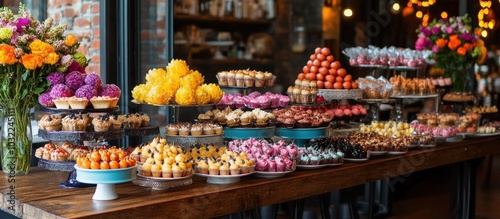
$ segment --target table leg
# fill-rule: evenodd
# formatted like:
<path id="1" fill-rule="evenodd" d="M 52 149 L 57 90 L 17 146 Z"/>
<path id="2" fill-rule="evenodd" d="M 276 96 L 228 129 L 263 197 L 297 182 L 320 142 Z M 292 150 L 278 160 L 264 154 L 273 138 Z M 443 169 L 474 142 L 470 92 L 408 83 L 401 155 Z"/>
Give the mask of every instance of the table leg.
<path id="1" fill-rule="evenodd" d="M 367 218 L 369 219 L 373 218 L 373 211 L 375 196 L 375 182 L 371 182 L 370 184 L 369 182 L 369 186 L 368 203 L 368 214 Z"/>
<path id="2" fill-rule="evenodd" d="M 303 215 L 304 207 L 305 202 L 304 204 L 305 199 L 301 199 L 297 200 L 291 201 L 289 203 L 289 210 L 290 218 L 299 219 L 301 219 Z"/>
<path id="3" fill-rule="evenodd" d="M 351 219 L 360 219 L 356 201 L 355 198 L 354 191 L 353 193 L 352 189 L 346 189 L 348 196 L 349 207 L 351 216 Z"/>
<path id="4" fill-rule="evenodd" d="M 456 190 L 457 205 L 456 214 L 457 218 L 462 219 L 474 219 L 475 215 L 476 181 L 475 164 L 475 160 L 467 160 L 469 161 L 464 161 L 458 164 L 457 191 Z"/>
<path id="5" fill-rule="evenodd" d="M 330 214 L 329 210 L 330 200 L 331 193 L 329 192 L 327 193 L 326 193 L 319 195 L 319 202 L 321 211 L 322 219 L 330 219 Z"/>

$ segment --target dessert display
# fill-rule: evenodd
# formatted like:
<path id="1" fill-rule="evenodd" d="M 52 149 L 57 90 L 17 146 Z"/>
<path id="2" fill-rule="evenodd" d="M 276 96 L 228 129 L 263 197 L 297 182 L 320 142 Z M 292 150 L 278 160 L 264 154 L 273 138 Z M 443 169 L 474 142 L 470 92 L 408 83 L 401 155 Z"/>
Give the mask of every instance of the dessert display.
<path id="1" fill-rule="evenodd" d="M 51 84 L 51 86 L 48 91 L 39 96 L 39 103 L 43 106 L 50 108 L 65 109 L 84 109 L 88 108 L 101 109 L 112 108 L 116 107 L 121 95 L 121 89 L 117 86 L 113 84 L 108 84 L 102 85 L 102 80 L 98 74 L 94 73 L 88 74 L 77 71 L 73 71 L 68 73 L 54 72 L 50 73 L 47 79 Z"/>
<path id="2" fill-rule="evenodd" d="M 223 130 L 221 125 L 207 122 L 208 123 L 193 123 L 195 124 L 187 123 L 171 123 L 166 126 L 166 134 L 168 135 L 191 136 L 204 136 L 217 135 L 221 135 L 223 134 Z"/>
<path id="3" fill-rule="evenodd" d="M 491 121 L 486 123 L 482 126 L 488 126 L 495 127 L 498 131 L 500 128 L 500 121 Z"/>
<path id="4" fill-rule="evenodd" d="M 212 84 L 204 84 L 204 76 L 198 71 L 189 69 L 189 68 L 184 60 L 172 59 L 165 69 L 159 68 L 149 70 L 146 76 L 146 83 L 135 86 L 132 92 L 133 102 L 162 105 L 174 104 L 175 105 L 201 105 L 217 103 L 221 99 L 224 94 L 218 85 Z"/>
<path id="5" fill-rule="evenodd" d="M 216 105 L 218 109 L 223 109 L 229 107 L 233 109 L 237 108 L 238 109 L 242 109 L 246 108 L 255 109 L 259 108 L 262 109 L 267 109 L 271 108 L 272 109 L 282 107 L 286 107 L 290 101 L 290 99 L 287 95 L 275 94 L 268 92 L 262 95 L 259 91 L 255 91 L 245 96 L 239 93 L 237 94 L 225 94 L 220 101 Z"/>
<path id="6" fill-rule="evenodd" d="M 402 76 L 392 76 L 389 80 L 392 86 L 392 91 L 391 96 L 410 95 L 423 95 L 434 94 L 436 93 L 436 89 L 430 78 L 423 79 L 417 78 L 406 78 Z"/>
<path id="7" fill-rule="evenodd" d="M 202 145 L 198 147 L 191 147 L 187 148 L 186 156 L 194 161 L 196 173 L 214 176 L 220 175 L 221 176 L 229 176 L 227 175 L 235 176 L 252 173 L 254 172 L 255 165 L 254 160 L 248 158 L 246 153 L 240 153 L 228 150 L 226 147 L 223 147 L 211 145 Z"/>
<path id="8" fill-rule="evenodd" d="M 478 126 L 477 133 L 486 134 L 488 134 L 495 133 L 497 129 L 495 128 L 497 127 L 489 126 L 480 126 L 479 128 Z"/>
<path id="9" fill-rule="evenodd" d="M 327 108 L 323 106 L 293 106 L 288 109 L 277 109 L 272 112 L 277 119 L 277 127 L 296 128 L 302 128 L 325 127 L 329 125 L 329 124 L 335 116 L 334 110 L 327 110 Z"/>
<path id="10" fill-rule="evenodd" d="M 410 123 L 410 127 L 412 128 L 416 131 L 424 135 L 431 135 L 434 137 L 442 137 L 447 138 L 455 136 L 458 130 L 455 126 L 449 126 L 445 125 L 433 126 L 427 124 L 423 124 L 417 121 L 412 121 L 414 122 Z"/>
<path id="11" fill-rule="evenodd" d="M 246 128 L 261 127 L 266 127 L 273 126 L 276 122 L 276 117 L 271 113 L 264 111 L 260 109 L 254 109 L 250 111 L 244 111 L 240 109 L 233 110 L 227 106 L 225 109 L 221 110 L 217 109 L 209 111 L 199 115 L 198 119 L 206 121 L 212 121 L 222 126 L 226 126 L 232 128 L 237 128 L 242 127 Z"/>
<path id="12" fill-rule="evenodd" d="M 341 52 L 349 58 L 349 64 L 352 66 L 364 66 L 368 65 L 373 66 L 380 66 L 403 67 L 422 67 L 426 65 L 425 58 L 430 55 L 430 51 L 424 51 L 412 50 L 408 48 L 404 49 L 400 49 L 395 47 L 389 47 L 379 48 L 371 45 L 367 48 L 359 47 L 353 47 L 345 49 Z"/>
<path id="13" fill-rule="evenodd" d="M 410 143 L 409 139 L 405 141 L 405 136 L 398 137 L 396 138 L 391 136 L 385 135 L 380 134 L 375 132 L 371 132 L 367 133 L 352 133 L 347 136 L 348 140 L 355 142 L 367 150 L 372 151 L 378 151 L 401 152 L 407 152 L 408 148 L 406 143 Z M 410 142 L 413 144 L 416 142 Z"/>
<path id="14" fill-rule="evenodd" d="M 77 157 L 83 157 L 87 155 L 89 151 L 88 151 L 87 147 L 81 146 L 76 146 L 70 143 L 65 141 L 60 147 L 52 143 L 48 143 L 43 146 L 35 150 L 35 157 L 46 160 L 57 161 L 61 162 L 72 161 L 76 161 Z"/>
<path id="15" fill-rule="evenodd" d="M 355 81 L 358 83 L 359 87 L 362 91 L 363 95 L 363 98 L 368 99 L 386 99 L 390 98 L 393 86 L 389 81 L 382 76 L 378 78 L 375 78 L 371 76 L 368 76 L 364 78 L 359 78 Z"/>
<path id="16" fill-rule="evenodd" d="M 76 160 L 76 166 L 83 169 L 103 170 L 110 169 L 115 169 L 132 167 L 136 166 L 136 160 L 128 158 L 126 152 L 120 148 L 114 147 L 106 148 L 94 149 L 85 156 L 78 156 Z"/>
<path id="17" fill-rule="evenodd" d="M 474 96 L 470 93 L 464 92 L 451 92 L 453 93 L 448 93 L 443 96 L 443 101 L 454 102 L 474 102 L 475 100 Z"/>
<path id="18" fill-rule="evenodd" d="M 298 148 L 295 144 L 289 144 L 282 140 L 275 143 L 270 143 L 264 140 L 251 138 L 246 140 L 233 140 L 228 143 L 228 150 L 238 153 L 245 153 L 249 159 L 255 160 L 255 172 L 290 172 L 295 170 L 296 160 L 299 157 Z"/>
<path id="19" fill-rule="evenodd" d="M 356 139 L 352 139 L 350 138 L 354 136 L 351 133 L 350 135 L 344 136 L 336 136 L 327 138 L 327 142 L 332 145 L 336 148 L 344 153 L 344 160 L 349 161 L 363 161 L 368 159 L 369 158 L 369 154 L 367 146 L 363 146 L 356 141 L 357 137 Z"/>
<path id="20" fill-rule="evenodd" d="M 479 127 L 481 115 L 477 113 L 469 113 L 460 117 L 457 126 L 457 132 L 464 133 L 475 133 Z"/>
<path id="21" fill-rule="evenodd" d="M 410 135 L 416 130 L 415 127 L 410 124 L 401 122 L 390 121 L 386 122 L 378 122 L 374 121 L 370 123 L 372 124 L 367 125 L 363 124 L 360 125 L 360 132 L 363 133 L 367 133 L 374 132 L 379 134 L 383 136 L 386 136 L 398 138 L 405 135 Z M 416 123 L 411 123 L 414 124 Z"/>
<path id="22" fill-rule="evenodd" d="M 465 113 L 472 113 L 485 114 L 494 113 L 498 113 L 498 110 L 496 106 L 487 107 L 481 106 L 477 107 L 467 108 L 465 110 Z"/>
<path id="23" fill-rule="evenodd" d="M 335 145 L 330 144 L 326 138 L 322 138 L 324 139 L 319 139 L 311 141 L 307 146 L 303 148 L 299 148 L 299 154 L 300 158 L 298 160 L 298 166 L 307 165 L 329 165 L 333 166 L 337 165 L 341 165 L 343 162 L 344 152 L 340 151 L 338 147 L 332 147 Z"/>
<path id="24" fill-rule="evenodd" d="M 271 73 L 247 69 L 237 70 L 222 71 L 217 73 L 216 76 L 219 85 L 224 86 L 250 87 L 271 87 L 275 85 L 276 76 Z"/>

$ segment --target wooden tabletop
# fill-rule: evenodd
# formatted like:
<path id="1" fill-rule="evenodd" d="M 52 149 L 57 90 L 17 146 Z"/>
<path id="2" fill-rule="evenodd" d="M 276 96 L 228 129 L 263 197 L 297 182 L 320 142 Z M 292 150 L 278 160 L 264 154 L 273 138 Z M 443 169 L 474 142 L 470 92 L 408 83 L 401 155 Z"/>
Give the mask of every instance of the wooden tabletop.
<path id="1" fill-rule="evenodd" d="M 66 180 L 68 173 L 64 172 L 55 172 L 33 168 L 27 176 L 15 176 L 15 211 L 9 210 L 9 187 L 8 176 L 0 173 L 0 208 L 14 215 L 25 218 L 104 218 L 108 219 L 117 218 L 165 218 L 168 214 L 168 218 L 203 218 L 219 216 L 267 205 L 299 199 L 354 186 L 386 178 L 457 162 L 482 157 L 489 154 L 495 154 L 500 152 L 500 137 L 487 137 L 489 138 L 468 139 L 458 143 L 447 143 L 434 148 L 426 149 L 414 149 L 405 155 L 397 156 L 372 157 L 369 161 L 360 163 L 345 163 L 341 166 L 312 170 L 298 170 L 281 178 L 273 179 L 265 179 L 248 176 L 242 178 L 240 182 L 228 185 L 215 185 L 206 183 L 206 178 L 194 176 L 192 185 L 161 191 L 153 191 L 149 188 L 137 186 L 132 183 L 126 183 L 115 185 L 119 198 L 111 201 L 95 201 L 91 199 L 96 187 L 86 188 L 68 189 L 60 188 L 58 184 Z"/>

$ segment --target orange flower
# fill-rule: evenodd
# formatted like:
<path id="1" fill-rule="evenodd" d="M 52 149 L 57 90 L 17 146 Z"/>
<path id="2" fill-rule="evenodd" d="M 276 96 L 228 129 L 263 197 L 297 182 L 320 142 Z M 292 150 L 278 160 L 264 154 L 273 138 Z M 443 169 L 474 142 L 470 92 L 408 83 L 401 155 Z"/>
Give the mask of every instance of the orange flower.
<path id="1" fill-rule="evenodd" d="M 452 34 L 454 35 L 450 35 L 449 38 L 451 40 L 453 40 L 458 39 L 458 35 L 456 34 Z"/>
<path id="2" fill-rule="evenodd" d="M 44 61 L 45 63 L 53 65 L 54 64 L 58 62 L 59 60 L 59 55 L 57 53 L 53 52 L 51 53 L 49 53 L 47 57 L 45 57 Z"/>
<path id="3" fill-rule="evenodd" d="M 35 54 L 40 56 L 44 58 L 48 56 L 48 54 L 52 53 L 54 52 L 54 48 L 49 44 L 37 39 L 30 43 L 29 46 L 31 50 L 32 54 Z"/>
<path id="4" fill-rule="evenodd" d="M 474 45 L 470 43 L 465 43 L 463 47 L 468 51 L 474 48 Z"/>
<path id="5" fill-rule="evenodd" d="M 16 59 L 14 51 L 15 51 L 15 47 L 5 44 L 0 44 L 0 64 L 13 64 L 17 62 L 18 60 Z"/>
<path id="6" fill-rule="evenodd" d="M 457 54 L 462 55 L 460 56 L 465 56 L 467 51 L 464 47 L 459 47 L 457 50 Z"/>
<path id="7" fill-rule="evenodd" d="M 442 38 L 440 38 L 436 40 L 436 45 L 440 48 L 444 48 L 448 42 L 449 41 Z"/>
<path id="8" fill-rule="evenodd" d="M 66 38 L 65 41 L 65 45 L 69 47 L 71 47 L 77 43 L 78 41 L 78 40 L 73 34 L 69 34 Z"/>
<path id="9" fill-rule="evenodd" d="M 450 50 L 455 50 L 461 45 L 461 41 L 457 38 L 453 38 L 453 40 L 450 35 L 450 41 L 448 43 L 448 48 L 452 49 Z"/>
<path id="10" fill-rule="evenodd" d="M 28 69 L 33 70 L 37 68 L 38 67 L 42 67 L 42 66 L 44 62 L 44 58 L 39 55 L 33 54 L 26 54 L 21 57 L 21 62 L 27 70 Z"/>

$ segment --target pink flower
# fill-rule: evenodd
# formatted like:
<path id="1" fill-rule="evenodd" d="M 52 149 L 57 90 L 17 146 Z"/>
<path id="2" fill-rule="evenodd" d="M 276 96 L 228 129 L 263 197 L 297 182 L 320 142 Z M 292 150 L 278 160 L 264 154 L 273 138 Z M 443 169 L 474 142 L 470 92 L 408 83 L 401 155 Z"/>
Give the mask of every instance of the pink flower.
<path id="1" fill-rule="evenodd" d="M 434 53 L 438 53 L 439 51 L 439 47 L 436 45 L 435 44 L 432 48 L 432 52 Z"/>

